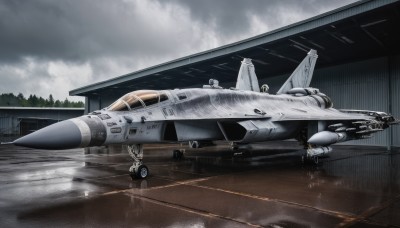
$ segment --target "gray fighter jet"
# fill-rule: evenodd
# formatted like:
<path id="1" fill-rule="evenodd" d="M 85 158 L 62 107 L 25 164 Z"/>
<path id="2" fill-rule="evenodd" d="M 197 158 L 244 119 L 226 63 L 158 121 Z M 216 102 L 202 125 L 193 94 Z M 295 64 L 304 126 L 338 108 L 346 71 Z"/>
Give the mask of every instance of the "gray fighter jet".
<path id="1" fill-rule="evenodd" d="M 145 178 L 150 171 L 143 163 L 143 143 L 188 142 L 193 147 L 198 147 L 201 142 L 223 140 L 231 142 L 234 150 L 245 144 L 273 140 L 296 139 L 303 144 L 306 158 L 317 161 L 319 157 L 332 151 L 330 145 L 340 142 L 369 138 L 373 133 L 381 131 L 393 124 L 400 123 L 394 117 L 383 112 L 358 110 L 334 110 L 331 99 L 317 89 L 309 87 L 317 57 L 316 51 L 312 49 L 280 89 L 276 95 L 268 94 L 268 85 L 263 85 L 260 89 L 253 65 L 250 59 L 243 59 L 235 88 L 225 89 L 219 86 L 217 80 L 210 79 L 209 84 L 201 88 L 165 90 L 138 90 L 124 95 L 108 107 L 77 118 L 62 121 L 39 130 L 16 140 L 12 143 L 19 146 L 44 149 L 66 149 L 82 147 L 100 146 L 112 144 L 127 144 L 129 153 L 134 161 L 129 170 L 132 177 Z"/>

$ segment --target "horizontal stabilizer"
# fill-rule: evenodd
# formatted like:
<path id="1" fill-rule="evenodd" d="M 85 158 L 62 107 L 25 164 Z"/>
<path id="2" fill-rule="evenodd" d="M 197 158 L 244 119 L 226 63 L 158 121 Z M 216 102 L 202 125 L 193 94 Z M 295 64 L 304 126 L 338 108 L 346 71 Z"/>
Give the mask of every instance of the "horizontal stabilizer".
<path id="1" fill-rule="evenodd" d="M 236 89 L 241 90 L 246 90 L 251 91 L 260 92 L 260 90 L 258 80 L 256 75 L 254 66 L 249 58 L 244 58 L 241 65 L 238 75 L 236 86 Z"/>
<path id="2" fill-rule="evenodd" d="M 287 80 L 279 90 L 276 94 L 282 94 L 287 93 L 290 89 L 295 88 L 304 88 L 309 87 L 313 74 L 314 69 L 318 56 L 316 50 L 311 49 L 310 51 L 304 59 L 298 66 Z"/>

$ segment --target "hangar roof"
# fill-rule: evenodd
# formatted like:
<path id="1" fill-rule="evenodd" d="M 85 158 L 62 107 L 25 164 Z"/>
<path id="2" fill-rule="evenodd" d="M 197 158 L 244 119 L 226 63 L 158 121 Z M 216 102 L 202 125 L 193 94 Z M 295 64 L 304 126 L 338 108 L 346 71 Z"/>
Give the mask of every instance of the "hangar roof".
<path id="1" fill-rule="evenodd" d="M 114 78 L 70 91 L 70 95 L 88 96 L 102 94 L 116 93 L 121 94 L 140 89 L 168 89 L 190 87 L 207 84 L 209 78 L 218 79 L 221 83 L 232 82 L 236 80 L 242 57 L 251 58 L 256 69 L 257 77 L 261 79 L 292 72 L 310 49 L 317 49 L 319 57 L 316 68 L 329 66 L 381 56 L 388 56 L 400 53 L 400 35 L 398 31 L 400 26 L 400 0 L 364 0 L 337 9 L 251 38 L 185 57 Z"/>

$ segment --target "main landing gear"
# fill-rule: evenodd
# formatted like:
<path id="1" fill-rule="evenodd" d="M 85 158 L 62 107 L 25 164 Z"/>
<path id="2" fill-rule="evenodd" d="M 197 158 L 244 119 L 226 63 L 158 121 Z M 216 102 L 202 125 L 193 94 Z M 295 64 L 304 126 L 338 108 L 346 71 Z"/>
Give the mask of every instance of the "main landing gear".
<path id="1" fill-rule="evenodd" d="M 133 165 L 129 168 L 130 175 L 132 179 L 142 179 L 146 178 L 149 174 L 149 170 L 147 166 L 143 165 L 143 145 L 141 144 L 135 144 L 131 145 L 128 145 L 127 147 L 129 154 L 133 159 L 134 160 Z"/>
<path id="2" fill-rule="evenodd" d="M 181 150 L 177 149 L 179 150 L 173 150 L 173 156 L 172 154 L 173 159 L 179 160 L 183 158 L 184 154 L 184 150 L 180 149 Z"/>

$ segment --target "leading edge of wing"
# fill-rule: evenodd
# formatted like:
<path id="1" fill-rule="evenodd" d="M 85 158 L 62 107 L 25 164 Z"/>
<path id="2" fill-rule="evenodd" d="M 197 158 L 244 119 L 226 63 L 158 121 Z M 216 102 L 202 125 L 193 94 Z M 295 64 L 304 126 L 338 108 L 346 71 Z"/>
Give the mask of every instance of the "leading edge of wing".
<path id="1" fill-rule="evenodd" d="M 208 120 L 213 121 L 238 121 L 256 119 L 270 119 L 273 117 L 269 116 L 264 116 L 258 115 L 246 114 L 242 117 L 237 117 L 239 116 L 231 117 L 223 117 L 197 118 L 194 117 L 190 118 L 178 118 L 180 117 L 174 118 L 170 118 L 164 120 L 166 121 L 204 121 Z"/>
<path id="2" fill-rule="evenodd" d="M 282 117 L 273 121 L 325 121 L 323 120 L 330 121 L 349 120 L 349 121 L 356 120 L 361 120 L 370 119 L 366 116 L 362 115 L 349 116 L 351 115 L 339 116 L 333 116 L 329 115 L 323 116 L 325 115 L 317 116 L 288 116 L 282 115 Z"/>

